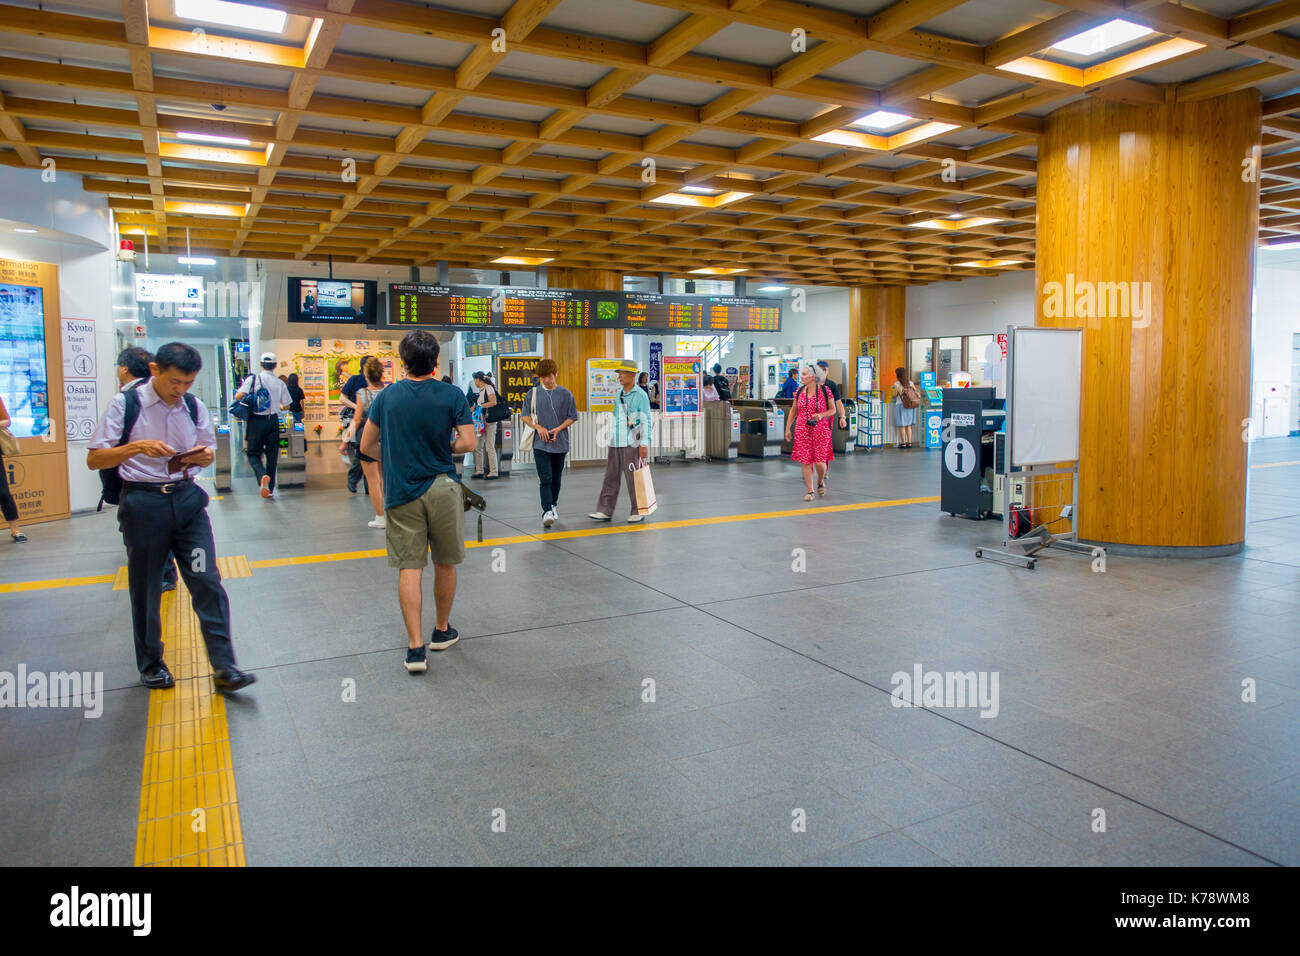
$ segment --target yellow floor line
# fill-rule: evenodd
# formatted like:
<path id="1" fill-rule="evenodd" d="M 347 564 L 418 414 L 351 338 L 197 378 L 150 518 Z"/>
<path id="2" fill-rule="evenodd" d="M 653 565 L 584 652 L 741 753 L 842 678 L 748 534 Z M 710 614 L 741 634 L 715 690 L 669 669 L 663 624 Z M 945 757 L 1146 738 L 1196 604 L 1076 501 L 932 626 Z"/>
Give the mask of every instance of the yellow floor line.
<path id="1" fill-rule="evenodd" d="M 245 858 L 224 698 L 213 691 L 210 666 L 196 616 L 191 611 L 189 593 L 182 579 L 175 592 L 162 596 L 163 635 L 167 662 L 177 684 L 167 691 L 149 691 L 149 711 L 135 854 L 136 866 L 244 866 Z"/>
<path id="2" fill-rule="evenodd" d="M 568 531 L 527 534 L 466 542 L 466 548 L 490 547 L 534 541 L 559 540 L 607 535 L 637 533 L 780 518 L 839 513 L 938 502 L 939 496 L 921 497 L 814 507 L 805 507 L 776 511 L 727 515 L 659 522 L 652 519 L 645 523 L 602 525 Z M 248 561 L 244 556 L 217 559 L 223 578 L 247 577 L 253 569 L 272 568 L 386 557 L 386 549 L 365 550 Z M 113 576 L 101 576 L 93 578 L 59 579 L 0 585 L 0 594 L 110 582 L 115 580 Z M 126 589 L 125 567 L 119 569 L 115 590 Z"/>
<path id="3" fill-rule="evenodd" d="M 51 579 L 24 582 L 0 583 L 0 594 L 17 593 L 40 590 L 110 583 L 114 583 L 115 575 L 97 575 L 93 576 Z"/>

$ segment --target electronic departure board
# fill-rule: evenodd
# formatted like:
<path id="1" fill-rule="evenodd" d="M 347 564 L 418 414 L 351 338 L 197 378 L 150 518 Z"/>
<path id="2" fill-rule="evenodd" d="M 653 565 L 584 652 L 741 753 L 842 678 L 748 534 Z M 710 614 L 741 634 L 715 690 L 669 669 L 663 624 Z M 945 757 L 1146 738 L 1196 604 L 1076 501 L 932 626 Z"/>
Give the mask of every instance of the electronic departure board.
<path id="1" fill-rule="evenodd" d="M 622 294 L 558 289 L 495 289 L 417 284 L 392 284 L 387 326 L 393 328 L 438 326 L 537 329 L 565 327 L 578 328 L 622 328 Z"/>
<path id="2" fill-rule="evenodd" d="M 630 330 L 700 332 L 751 331 L 781 331 L 781 300 L 735 296 L 671 295 L 555 289 L 488 288 L 400 283 L 390 285 L 389 308 L 383 327 L 396 329 L 413 327 L 508 329 L 532 330 L 551 328 L 609 328 Z"/>
<path id="3" fill-rule="evenodd" d="M 712 332 L 733 331 L 780 331 L 780 300 L 730 296 L 680 296 L 645 293 L 626 293 L 626 329 L 644 329 Z"/>

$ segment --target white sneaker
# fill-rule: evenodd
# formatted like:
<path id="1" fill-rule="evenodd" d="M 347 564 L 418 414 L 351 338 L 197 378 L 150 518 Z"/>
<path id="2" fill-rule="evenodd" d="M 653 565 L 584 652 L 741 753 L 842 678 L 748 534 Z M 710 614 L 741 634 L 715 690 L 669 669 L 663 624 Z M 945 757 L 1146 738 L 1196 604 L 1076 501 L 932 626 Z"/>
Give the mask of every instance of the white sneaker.
<path id="1" fill-rule="evenodd" d="M 555 519 L 553 511 L 549 510 L 543 513 L 542 520 L 543 526 L 547 528 L 551 527 Z"/>
<path id="2" fill-rule="evenodd" d="M 386 529 L 386 516 L 381 515 L 368 522 L 368 527 L 376 529 Z"/>
<path id="3" fill-rule="evenodd" d="M 639 523 L 644 520 L 644 516 L 639 514 L 633 514 L 628 517 L 628 523 Z"/>
<path id="4" fill-rule="evenodd" d="M 588 517 L 594 520 L 601 521 L 607 521 L 611 520 L 611 516 L 601 512 L 589 513 Z"/>

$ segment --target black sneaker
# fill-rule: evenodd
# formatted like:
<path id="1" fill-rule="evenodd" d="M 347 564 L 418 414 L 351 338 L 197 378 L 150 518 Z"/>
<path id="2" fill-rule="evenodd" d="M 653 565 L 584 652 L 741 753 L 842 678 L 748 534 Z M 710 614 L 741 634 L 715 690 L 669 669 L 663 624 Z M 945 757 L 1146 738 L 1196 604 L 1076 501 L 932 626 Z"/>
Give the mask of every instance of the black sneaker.
<path id="1" fill-rule="evenodd" d="M 458 631 L 454 628 L 449 626 L 446 631 L 434 630 L 431 636 L 431 640 L 428 646 L 430 650 L 441 651 L 446 649 L 458 642 L 459 638 Z"/>
<path id="2" fill-rule="evenodd" d="M 243 672 L 232 666 L 227 670 L 213 670 L 213 683 L 216 690 L 222 693 L 232 693 L 256 682 L 257 678 L 255 674 Z"/>
<path id="3" fill-rule="evenodd" d="M 160 663 L 142 673 L 140 682 L 149 689 L 167 689 L 174 686 L 174 679 L 165 664 Z"/>
<path id="4" fill-rule="evenodd" d="M 408 648 L 405 660 L 405 667 L 409 673 L 423 673 L 427 670 L 426 651 L 423 645 L 416 648 Z"/>

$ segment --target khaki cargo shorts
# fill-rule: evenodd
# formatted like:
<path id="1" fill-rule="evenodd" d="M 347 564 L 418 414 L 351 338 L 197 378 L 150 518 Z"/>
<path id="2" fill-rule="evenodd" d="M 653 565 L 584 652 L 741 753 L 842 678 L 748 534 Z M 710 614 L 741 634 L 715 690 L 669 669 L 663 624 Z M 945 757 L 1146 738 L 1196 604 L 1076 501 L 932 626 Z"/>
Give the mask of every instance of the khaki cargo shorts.
<path id="1" fill-rule="evenodd" d="M 446 475 L 439 475 L 419 499 L 386 510 L 386 541 L 389 566 L 404 569 L 424 568 L 431 554 L 435 564 L 456 565 L 465 560 L 464 531 L 464 503 L 459 483 Z"/>

